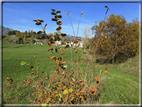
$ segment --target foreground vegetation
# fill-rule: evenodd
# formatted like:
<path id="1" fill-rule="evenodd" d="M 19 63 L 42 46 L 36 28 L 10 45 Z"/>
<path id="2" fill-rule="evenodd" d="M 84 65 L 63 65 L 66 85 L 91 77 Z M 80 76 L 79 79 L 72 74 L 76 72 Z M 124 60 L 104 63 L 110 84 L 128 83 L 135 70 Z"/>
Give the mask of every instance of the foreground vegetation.
<path id="1" fill-rule="evenodd" d="M 137 28 L 138 23 L 134 21 L 134 25 L 136 25 L 133 30 L 134 35 L 130 35 L 127 33 L 121 37 L 120 30 L 118 33 L 116 29 L 120 29 L 116 23 L 111 23 L 110 25 L 111 20 L 120 22 L 122 21 L 120 16 L 111 15 L 107 18 L 107 22 L 103 21 L 104 25 L 103 26 L 101 21 L 99 26 L 96 25 L 92 30 L 96 30 L 96 34 L 89 44 L 94 46 L 89 46 L 85 45 L 83 49 L 76 46 L 70 47 L 67 45 L 64 47 L 55 45 L 55 38 L 53 35 L 49 35 L 45 40 L 46 45 L 41 46 L 29 45 L 26 44 L 26 35 L 22 38 L 20 37 L 17 43 L 21 43 L 23 41 L 21 45 L 14 45 L 9 46 L 6 41 L 3 44 L 3 60 L 4 58 L 3 65 L 4 71 L 3 75 L 4 79 L 3 83 L 5 88 L 3 88 L 4 93 L 3 96 L 3 103 L 14 103 L 39 104 L 102 104 L 106 103 L 113 104 L 139 104 L 139 79 L 138 64 L 138 55 L 135 60 L 136 65 L 131 68 L 133 66 L 122 69 L 127 66 L 134 63 L 132 62 L 124 62 L 129 58 L 137 55 L 138 49 L 136 48 L 138 44 L 138 38 L 132 38 L 138 35 Z M 50 9 L 52 10 L 51 14 L 55 16 L 51 21 L 55 21 L 58 26 L 56 30 L 59 35 L 57 35 L 57 38 L 61 39 L 67 35 L 60 32 L 62 28 L 62 21 L 60 21 L 62 15 L 57 14 L 62 12 L 54 9 Z M 42 24 L 44 21 L 38 18 L 37 20 L 33 20 L 37 26 L 41 25 L 42 31 L 38 31 L 37 33 L 46 35 L 45 29 L 47 24 L 42 28 Z M 77 38 L 71 41 L 76 44 L 81 40 Z M 114 65 L 109 64 L 105 64 L 99 65 L 102 61 L 105 63 L 113 63 Z M 131 39 L 124 41 L 127 35 L 131 37 Z M 73 29 L 72 22 L 69 15 L 69 10 L 67 14 L 69 18 Z M 108 57 L 102 60 L 98 59 L 98 54 L 100 58 L 101 57 Z M 78 29 L 81 17 L 83 13 L 82 11 L 79 18 Z M 123 21 L 124 26 L 127 27 L 125 19 Z M 111 35 L 110 33 L 111 31 L 104 32 L 108 29 L 113 31 Z M 106 6 L 107 9 L 106 14 L 109 8 L 110 7 Z M 66 44 L 63 40 L 61 44 Z M 14 43 L 13 39 L 10 43 Z M 114 64 L 117 62 L 122 64 Z M 74 35 L 75 37 L 74 28 L 73 30 Z M 130 41 L 133 43 L 129 45 Z M 123 50 L 120 49 L 125 46 Z M 127 52 L 123 51 L 127 49 Z M 78 35 L 78 30 L 77 31 L 77 37 Z M 106 28 L 111 26 L 111 28 Z M 128 70 L 133 70 L 131 72 Z M 124 59 L 125 56 L 127 59 Z M 107 36 L 105 35 L 107 32 Z M 133 41 L 136 40 L 136 42 Z"/>
<path id="2" fill-rule="evenodd" d="M 48 52 L 49 46 L 47 45 L 20 45 L 10 46 L 7 41 L 3 41 L 3 70 L 3 104 L 20 104 L 31 103 L 26 99 L 24 98 L 29 97 L 35 97 L 29 93 L 33 93 L 33 89 L 32 88 L 28 88 L 24 81 L 27 77 L 31 71 L 29 67 L 25 67 L 20 65 L 21 61 L 23 61 L 27 62 L 31 65 L 36 66 L 35 61 L 33 57 L 37 52 L 38 54 L 36 58 L 37 60 L 38 69 L 40 73 L 45 72 L 45 76 L 49 76 L 53 74 L 54 69 L 52 68 L 51 68 L 52 61 L 49 61 L 48 56 L 51 54 Z M 122 64 L 113 65 L 109 64 L 106 65 L 102 64 L 102 65 L 95 63 L 93 63 L 93 67 L 95 65 L 96 69 L 94 70 L 94 74 L 97 75 L 100 73 L 100 70 L 104 70 L 105 67 L 107 67 L 108 71 L 107 73 L 103 74 L 101 79 L 100 86 L 100 91 L 98 91 L 99 96 L 99 100 L 95 103 L 100 104 L 138 104 L 139 102 L 139 75 L 138 66 L 133 67 L 133 69 L 137 69 L 137 71 L 134 70 L 132 71 L 130 66 L 128 69 L 128 65 L 133 65 L 138 62 L 138 55 L 137 57 L 130 59 L 126 62 Z M 79 66 L 82 70 L 82 73 L 85 74 L 86 67 L 87 65 L 87 61 L 86 57 L 82 55 L 80 59 L 81 62 Z M 13 86 L 9 86 L 6 80 L 7 77 L 10 77 L 14 79 L 15 86 L 18 92 L 23 93 L 23 97 L 19 96 L 19 94 L 11 87 Z M 70 56 L 68 56 L 69 51 L 70 53 L 70 48 L 67 48 L 67 50 L 64 58 L 68 61 L 70 61 Z M 7 98 L 12 99 L 12 101 L 6 100 Z M 83 49 L 79 49 L 80 54 L 82 50 Z M 128 70 L 125 73 L 124 70 Z M 128 74 L 130 73 L 129 72 L 134 72 L 132 73 Z M 133 74 L 138 74 L 136 75 L 138 76 L 134 75 Z M 122 69 L 123 66 L 123 71 Z M 93 78 L 95 77 L 90 77 Z"/>

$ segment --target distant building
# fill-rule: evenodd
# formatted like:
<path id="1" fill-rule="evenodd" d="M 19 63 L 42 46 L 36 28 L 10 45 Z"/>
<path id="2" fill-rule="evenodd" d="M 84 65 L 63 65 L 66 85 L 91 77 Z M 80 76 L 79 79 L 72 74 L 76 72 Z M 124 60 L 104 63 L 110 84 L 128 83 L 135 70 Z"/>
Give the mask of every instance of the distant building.
<path id="1" fill-rule="evenodd" d="M 60 46 L 62 41 L 55 41 L 55 45 L 58 46 Z"/>
<path id="2" fill-rule="evenodd" d="M 34 45 L 44 45 L 40 42 L 35 42 Z"/>
<path id="3" fill-rule="evenodd" d="M 58 46 L 64 46 L 69 45 L 70 47 L 74 46 L 78 46 L 82 48 L 83 48 L 83 45 L 84 41 L 80 41 L 76 44 L 72 42 L 67 41 L 64 45 L 60 43 L 63 41 L 55 41 L 55 45 Z"/>

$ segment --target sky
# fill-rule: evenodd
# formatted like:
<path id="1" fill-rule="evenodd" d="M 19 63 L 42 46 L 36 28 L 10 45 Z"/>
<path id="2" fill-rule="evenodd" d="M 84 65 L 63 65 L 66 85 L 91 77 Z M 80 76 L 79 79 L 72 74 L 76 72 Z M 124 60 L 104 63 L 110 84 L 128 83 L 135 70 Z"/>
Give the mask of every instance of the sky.
<path id="1" fill-rule="evenodd" d="M 73 31 L 72 28 L 71 23 L 68 16 L 67 15 L 68 10 L 69 12 L 70 18 L 71 18 L 75 33 L 75 35 L 77 35 L 77 31 L 80 14 L 83 10 L 84 12 L 81 17 L 78 34 L 78 36 L 84 37 L 83 33 L 84 29 L 86 26 L 91 28 L 94 24 L 95 26 L 95 20 L 98 23 L 103 20 L 104 20 L 106 10 L 108 10 L 104 7 L 107 5 L 110 8 L 107 14 L 107 16 L 111 15 L 112 14 L 119 15 L 123 15 L 125 18 L 127 22 L 132 22 L 132 20 L 138 18 L 139 21 L 139 8 L 140 4 L 138 3 L 92 3 L 66 3 L 64 2 L 60 3 L 55 3 L 57 2 L 51 3 L 45 3 L 41 2 L 35 3 L 33 2 L 29 3 L 23 2 L 25 3 L 13 3 L 3 2 L 2 7 L 3 13 L 2 11 L 3 26 L 6 27 L 11 28 L 15 30 L 19 30 L 20 32 L 24 32 L 30 30 L 36 31 L 42 30 L 41 26 L 37 26 L 32 20 L 39 18 L 43 20 L 44 20 L 43 25 L 43 27 L 46 23 L 47 25 L 45 30 L 47 34 L 56 32 L 56 29 L 58 26 L 55 21 L 51 21 L 51 20 L 54 16 L 51 14 L 52 10 L 51 9 L 59 10 L 61 11 L 60 15 L 63 17 L 59 20 L 63 22 L 64 23 L 60 26 L 62 27 L 61 33 L 65 33 L 68 34 L 73 35 Z M 93 35 L 90 36 L 93 37 Z"/>

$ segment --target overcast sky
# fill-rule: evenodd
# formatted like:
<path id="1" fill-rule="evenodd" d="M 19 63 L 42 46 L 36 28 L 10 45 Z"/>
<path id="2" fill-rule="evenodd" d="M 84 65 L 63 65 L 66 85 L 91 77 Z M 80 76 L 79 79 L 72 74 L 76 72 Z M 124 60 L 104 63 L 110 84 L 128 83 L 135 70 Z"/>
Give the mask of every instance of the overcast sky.
<path id="1" fill-rule="evenodd" d="M 80 14 L 83 10 L 85 12 L 82 14 L 80 23 L 78 36 L 84 36 L 83 33 L 84 27 L 87 26 L 91 28 L 95 23 L 96 20 L 98 23 L 104 19 L 105 13 L 107 9 L 105 8 L 106 4 L 110 9 L 108 12 L 107 16 L 108 16 L 113 13 L 113 14 L 118 15 L 123 15 L 125 18 L 127 22 L 132 22 L 132 20 L 138 18 L 139 21 L 139 3 L 62 3 L 64 2 L 60 3 L 35 3 L 33 2 L 29 3 L 23 2 L 25 3 L 6 3 L 4 2 L 2 6 L 3 12 L 3 26 L 6 27 L 12 28 L 12 29 L 21 31 L 22 32 L 30 30 L 36 31 L 42 30 L 40 26 L 35 25 L 35 23 L 31 20 L 39 18 L 43 20 L 44 20 L 43 25 L 43 26 L 47 23 L 46 31 L 47 35 L 49 33 L 57 32 L 56 31 L 57 26 L 55 21 L 51 21 L 51 19 L 55 16 L 51 15 L 51 9 L 60 10 L 61 12 L 62 18 L 60 19 L 63 23 L 61 27 L 63 27 L 62 28 L 61 32 L 64 33 L 68 34 L 73 35 L 72 27 L 68 16 L 67 15 L 68 10 L 70 12 L 69 14 L 72 21 L 73 27 L 74 25 L 75 34 L 77 34 L 78 21 L 79 21 Z"/>

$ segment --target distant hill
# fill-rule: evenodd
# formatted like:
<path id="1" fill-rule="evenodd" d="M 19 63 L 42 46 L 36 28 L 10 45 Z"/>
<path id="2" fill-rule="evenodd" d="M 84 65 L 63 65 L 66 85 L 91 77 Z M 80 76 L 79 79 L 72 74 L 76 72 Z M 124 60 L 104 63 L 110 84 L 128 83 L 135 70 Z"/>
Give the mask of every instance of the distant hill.
<path id="1" fill-rule="evenodd" d="M 72 39 L 78 38 L 82 40 L 83 41 L 85 41 L 85 37 L 78 36 L 77 38 L 75 35 L 75 37 L 72 35 L 68 34 L 64 37 L 62 38 L 65 39 L 63 38 L 69 39 L 71 40 Z M 54 35 L 58 32 L 53 32 L 55 33 L 51 33 Z"/>
<path id="2" fill-rule="evenodd" d="M 3 27 L 2 25 L 3 35 L 7 35 L 9 31 L 12 31 L 13 29 L 7 27 Z M 0 31 L 0 33 L 1 33 L 1 32 Z"/>
<path id="3" fill-rule="evenodd" d="M 76 37 L 75 35 L 75 37 L 69 34 L 66 34 L 68 35 L 63 38 L 70 39 L 70 40 L 73 39 L 78 38 L 82 40 L 83 42 L 85 40 L 84 37 L 79 37 L 81 36 Z"/>

